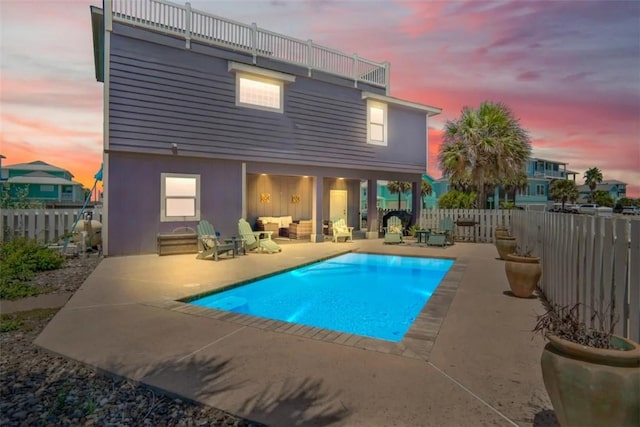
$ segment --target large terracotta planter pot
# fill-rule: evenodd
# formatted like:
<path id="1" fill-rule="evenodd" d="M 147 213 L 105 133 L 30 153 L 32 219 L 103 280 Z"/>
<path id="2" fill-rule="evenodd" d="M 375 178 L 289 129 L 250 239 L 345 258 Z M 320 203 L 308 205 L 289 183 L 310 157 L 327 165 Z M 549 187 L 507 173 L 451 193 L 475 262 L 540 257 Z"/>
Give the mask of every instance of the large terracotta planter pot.
<path id="1" fill-rule="evenodd" d="M 509 254 L 506 257 L 505 270 L 511 291 L 516 297 L 529 298 L 533 293 L 541 276 L 542 271 L 539 257 L 526 257 Z"/>
<path id="2" fill-rule="evenodd" d="M 497 227 L 494 232 L 494 235 L 495 239 L 502 238 L 500 237 L 505 237 L 509 236 L 509 232 L 508 228 L 504 227 Z"/>
<path id="3" fill-rule="evenodd" d="M 616 336 L 612 338 L 614 344 L 627 350 L 599 349 L 588 347 L 559 338 L 553 335 L 547 335 L 549 341 L 542 352 L 541 363 L 544 383 L 552 403 L 556 416 L 563 427 L 577 426 L 581 427 L 598 426 L 636 427 L 640 425 L 640 346 L 635 342 Z"/>
<path id="4" fill-rule="evenodd" d="M 516 248 L 516 237 L 506 236 L 505 237 L 497 238 L 495 244 L 499 254 L 500 259 L 506 259 L 506 256 L 515 252 Z"/>

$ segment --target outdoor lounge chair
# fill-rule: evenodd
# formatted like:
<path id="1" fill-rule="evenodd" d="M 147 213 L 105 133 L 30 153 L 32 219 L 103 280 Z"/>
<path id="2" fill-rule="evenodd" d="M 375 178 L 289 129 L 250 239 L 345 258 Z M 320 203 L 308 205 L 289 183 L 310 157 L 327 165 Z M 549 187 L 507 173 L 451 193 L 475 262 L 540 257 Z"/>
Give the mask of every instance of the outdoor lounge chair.
<path id="1" fill-rule="evenodd" d="M 217 262 L 219 258 L 219 255 L 226 253 L 230 253 L 235 257 L 235 245 L 232 243 L 224 243 L 220 242 L 217 236 L 213 225 L 206 220 L 201 220 L 197 227 L 199 243 L 203 250 L 197 254 L 197 259 L 205 259 L 213 256 L 213 257 Z"/>
<path id="2" fill-rule="evenodd" d="M 245 248 L 248 250 L 255 250 L 264 251 L 270 253 L 281 252 L 281 247 L 271 239 L 272 232 L 258 231 L 253 231 L 249 223 L 245 219 L 241 218 L 238 222 L 238 229 L 240 236 L 245 241 Z"/>
<path id="3" fill-rule="evenodd" d="M 397 244 L 402 243 L 402 236 L 403 230 L 402 223 L 401 219 L 396 216 L 390 216 L 387 221 L 387 226 L 385 232 L 384 240 L 383 244 Z"/>
<path id="4" fill-rule="evenodd" d="M 452 219 L 448 217 L 443 217 L 439 222 L 438 229 L 431 231 L 429 238 L 427 241 L 427 246 L 445 246 L 449 244 L 453 244 L 454 223 Z"/>
<path id="5" fill-rule="evenodd" d="M 338 242 L 339 237 L 345 237 L 345 242 L 349 241 L 353 241 L 352 233 L 353 227 L 347 226 L 345 221 L 342 217 L 333 221 L 332 222 L 333 226 L 332 230 L 333 236 L 333 242 Z"/>

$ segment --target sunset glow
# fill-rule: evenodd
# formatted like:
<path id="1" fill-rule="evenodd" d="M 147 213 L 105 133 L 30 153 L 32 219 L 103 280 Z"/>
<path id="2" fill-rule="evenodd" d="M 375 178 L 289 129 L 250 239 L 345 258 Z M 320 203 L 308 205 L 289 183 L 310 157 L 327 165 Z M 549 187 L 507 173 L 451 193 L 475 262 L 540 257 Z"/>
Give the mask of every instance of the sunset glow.
<path id="1" fill-rule="evenodd" d="M 437 156 L 445 122 L 458 116 L 463 106 L 477 106 L 484 100 L 503 102 L 510 107 L 531 135 L 534 156 L 567 163 L 568 169 L 576 172 L 580 185 L 585 169 L 598 167 L 606 180 L 616 179 L 627 183 L 627 197 L 640 198 L 640 1 L 519 1 L 515 2 L 463 1 L 223 1 L 191 1 L 192 7 L 245 23 L 256 22 L 260 27 L 381 62 L 391 62 L 391 96 L 442 108 L 444 112 L 430 120 L 428 173 L 438 179 Z M 95 82 L 89 5 L 101 6 L 100 0 L 0 0 L 0 150 L 6 165 L 39 160 L 67 169 L 87 187 L 91 187 L 102 160 L 102 83 Z"/>

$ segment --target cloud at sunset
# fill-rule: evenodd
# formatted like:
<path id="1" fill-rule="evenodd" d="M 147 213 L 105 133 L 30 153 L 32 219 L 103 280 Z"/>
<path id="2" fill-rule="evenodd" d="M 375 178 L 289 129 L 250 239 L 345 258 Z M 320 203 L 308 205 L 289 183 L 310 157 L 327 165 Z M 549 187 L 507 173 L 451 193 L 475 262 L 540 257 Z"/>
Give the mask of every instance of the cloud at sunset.
<path id="1" fill-rule="evenodd" d="M 486 99 L 507 104 L 531 135 L 534 156 L 565 162 L 570 170 L 578 172 L 579 183 L 586 168 L 600 167 L 605 179 L 616 179 L 628 183 L 628 195 L 640 198 L 640 7 L 640 2 L 618 1 L 495 2 L 470 0 L 450 2 L 420 1 L 203 1 L 190 1 L 194 8 L 278 32 L 378 61 L 391 61 L 391 95 L 444 109 L 442 114 L 430 119 L 429 174 L 438 178 L 437 154 L 445 121 L 458 117 L 463 106 L 476 106 Z M 42 160 L 67 168 L 88 187 L 93 183 L 93 174 L 101 162 L 102 128 L 102 86 L 94 77 L 89 4 L 101 6 L 101 1 L 67 0 L 44 2 L 1 0 L 0 5 L 0 152 L 6 156 L 6 164 Z"/>

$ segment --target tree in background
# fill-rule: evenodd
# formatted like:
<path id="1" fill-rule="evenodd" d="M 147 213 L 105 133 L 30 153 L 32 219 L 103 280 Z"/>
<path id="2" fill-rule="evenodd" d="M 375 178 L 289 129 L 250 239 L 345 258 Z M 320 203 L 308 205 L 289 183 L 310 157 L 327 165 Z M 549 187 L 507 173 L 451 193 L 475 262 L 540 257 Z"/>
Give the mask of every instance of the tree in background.
<path id="1" fill-rule="evenodd" d="M 591 192 L 590 199 L 591 203 L 595 203 L 594 198 L 594 192 L 598 184 L 602 182 L 603 178 L 602 172 L 596 167 L 593 167 L 584 172 L 584 176 L 585 184 L 589 187 Z"/>
<path id="2" fill-rule="evenodd" d="M 441 209 L 468 209 L 473 208 L 477 197 L 476 193 L 469 193 L 458 190 L 452 190 L 442 195 L 438 200 L 438 207 Z"/>
<path id="3" fill-rule="evenodd" d="M 438 158 L 440 167 L 444 176 L 448 177 L 454 188 L 458 188 L 462 182 L 469 181 L 478 193 L 479 207 L 483 209 L 486 205 L 486 195 L 498 184 L 515 177 L 522 172 L 531 153 L 531 144 L 527 133 L 521 126 L 508 107 L 504 104 L 485 101 L 476 109 L 464 106 L 460 118 L 446 122 L 443 141 Z"/>
<path id="4" fill-rule="evenodd" d="M 507 198 L 515 204 L 516 192 L 520 190 L 525 190 L 528 185 L 528 179 L 524 171 L 521 171 L 514 176 L 504 179 L 501 183 L 504 188 L 507 195 Z"/>
<path id="5" fill-rule="evenodd" d="M 612 196 L 608 192 L 601 190 L 597 190 L 592 193 L 592 201 L 597 204 L 601 206 L 614 207 L 614 200 Z"/>
<path id="6" fill-rule="evenodd" d="M 401 208 L 401 197 L 404 193 L 408 192 L 411 188 L 411 183 L 402 181 L 391 181 L 387 184 L 387 188 L 391 194 L 398 194 L 398 210 L 402 209 Z"/>
<path id="7" fill-rule="evenodd" d="M 422 181 L 421 179 L 421 191 L 422 209 L 426 208 L 426 202 L 425 197 L 432 194 L 432 188 L 431 184 L 427 181 L 423 179 Z"/>
<path id="8" fill-rule="evenodd" d="M 552 182 L 549 191 L 550 196 L 553 200 L 562 202 L 562 210 L 564 211 L 566 201 L 571 201 L 573 204 L 579 197 L 579 192 L 577 186 L 574 181 L 568 180 L 560 179 Z"/>
<path id="9" fill-rule="evenodd" d="M 618 203 L 623 206 L 633 206 L 640 207 L 640 198 L 638 199 L 633 199 L 625 197 L 618 199 Z"/>

